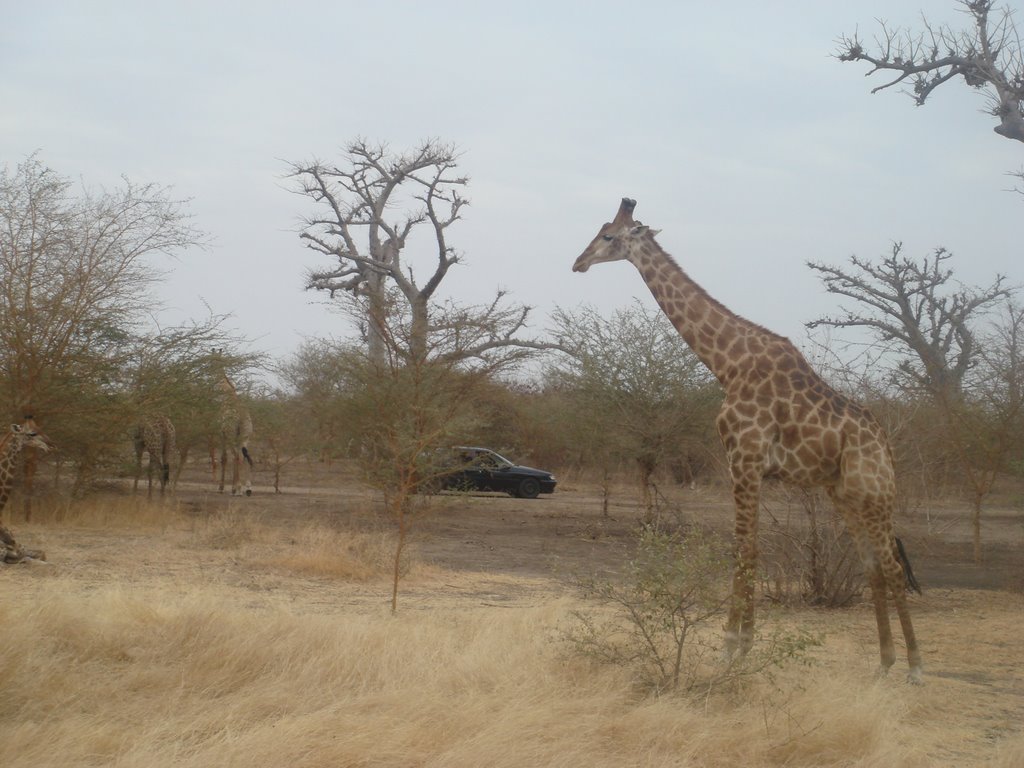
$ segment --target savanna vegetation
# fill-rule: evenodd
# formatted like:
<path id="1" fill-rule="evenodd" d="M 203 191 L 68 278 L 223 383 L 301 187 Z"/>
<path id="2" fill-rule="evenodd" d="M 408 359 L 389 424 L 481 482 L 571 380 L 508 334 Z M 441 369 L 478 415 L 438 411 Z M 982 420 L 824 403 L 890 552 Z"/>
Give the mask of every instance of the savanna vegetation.
<path id="1" fill-rule="evenodd" d="M 839 521 L 817 493 L 773 488 L 764 500 L 759 598 L 763 619 L 755 654 L 728 665 L 719 656 L 730 565 L 731 498 L 715 425 L 721 390 L 661 313 L 637 302 L 614 311 L 569 306 L 541 319 L 500 290 L 473 305 L 438 297 L 448 271 L 464 266 L 454 242 L 469 199 L 458 148 L 433 139 L 405 152 L 357 138 L 332 162 L 296 161 L 287 168 L 304 212 L 300 240 L 319 261 L 308 271 L 307 288 L 331 296 L 339 311 L 338 334 L 308 340 L 287 359 L 269 359 L 231 331 L 226 314 L 168 328 L 153 315 L 164 257 L 208 244 L 182 202 L 155 184 L 81 191 L 36 155 L 0 172 L 0 401 L 14 423 L 30 414 L 58 450 L 25 449 L 0 532 L 49 555 L 0 568 L 0 765 L 288 765 L 901 766 L 1024 765 L 1024 645 L 1018 629 L 1024 610 L 1024 314 L 1014 276 L 995 275 L 983 286 L 964 285 L 948 250 L 908 255 L 900 243 L 879 243 L 881 256 L 854 255 L 847 264 L 808 263 L 837 301 L 836 313 L 807 321 L 814 334 L 806 354 L 836 388 L 869 405 L 890 434 L 900 482 L 899 526 L 926 593 L 912 600 L 927 667 L 924 688 L 874 677 L 875 631 L 860 564 Z M 844 37 L 839 56 L 912 81 L 919 104 L 954 75 L 990 92 L 999 134 L 1020 140 L 1020 54 L 1009 15 L 993 23 L 990 3 L 968 3 L 975 37 L 925 27 L 933 42 L 951 46 L 945 58 L 922 39 L 884 28 L 882 53 Z M 442 470 L 437 451 L 455 444 L 485 446 L 559 476 L 553 498 L 515 500 L 488 494 L 425 493 Z M 253 420 L 254 496 L 245 499 L 215 492 L 222 429 L 216 383 L 227 375 Z M 130 492 L 137 467 L 131 437 L 141 420 L 159 413 L 175 424 L 176 449 L 167 493 L 150 502 Z"/>

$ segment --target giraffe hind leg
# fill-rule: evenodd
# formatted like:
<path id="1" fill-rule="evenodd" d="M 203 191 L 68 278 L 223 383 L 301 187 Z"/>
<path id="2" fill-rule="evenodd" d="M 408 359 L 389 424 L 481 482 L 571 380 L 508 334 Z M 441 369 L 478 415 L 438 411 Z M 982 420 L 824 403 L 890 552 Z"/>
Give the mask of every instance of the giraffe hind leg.
<path id="1" fill-rule="evenodd" d="M 911 578 L 899 561 L 896 554 L 897 546 L 894 542 L 890 542 L 890 557 L 883 564 L 887 584 L 892 595 L 905 641 L 909 668 L 908 678 L 910 682 L 917 684 L 922 683 L 922 661 L 915 633 L 910 615 L 907 594 L 908 584 Z"/>
<path id="2" fill-rule="evenodd" d="M 883 673 L 891 667 L 895 660 L 895 650 L 889 622 L 887 595 L 891 595 L 900 623 L 905 642 L 909 669 L 908 679 L 915 684 L 922 681 L 922 661 L 910 615 L 907 597 L 908 577 L 899 559 L 895 537 L 880 531 L 871 536 L 870 547 L 872 590 L 878 627 Z"/>

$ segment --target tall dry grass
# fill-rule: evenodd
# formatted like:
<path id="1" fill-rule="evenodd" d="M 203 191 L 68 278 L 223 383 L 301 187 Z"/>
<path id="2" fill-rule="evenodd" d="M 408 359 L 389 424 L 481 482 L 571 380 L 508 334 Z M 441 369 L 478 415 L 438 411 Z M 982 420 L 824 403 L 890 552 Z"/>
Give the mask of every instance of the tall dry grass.
<path id="1" fill-rule="evenodd" d="M 48 578 L 42 599 L 19 611 L 0 601 L 0 766 L 290 766 L 590 766 L 927 766 L 921 745 L 905 740 L 913 693 L 900 686 L 860 681 L 839 669 L 802 671 L 780 689 L 751 687 L 739 700 L 644 699 L 621 670 L 596 668 L 567 654 L 555 631 L 570 609 L 564 601 L 528 608 L 369 614 L 299 615 L 282 608 L 247 609 L 198 587 L 184 599 L 168 594 L 133 595 L 127 587 L 85 592 L 69 578 Z"/>
<path id="2" fill-rule="evenodd" d="M 46 494 L 32 501 L 32 524 L 44 526 L 76 526 L 95 529 L 125 528 L 144 529 L 161 529 L 181 522 L 184 518 L 181 503 L 170 495 L 164 500 L 157 498 L 148 501 L 144 495 L 131 496 L 120 493 L 105 493 L 79 499 L 55 492 Z M 18 517 L 22 499 L 14 497 L 4 516 L 10 515 L 9 524 L 15 527 L 27 526 Z"/>
<path id="3" fill-rule="evenodd" d="M 1018 615 L 1000 602 L 965 601 L 973 610 L 921 616 L 933 665 L 946 673 L 912 689 L 900 681 L 900 669 L 878 684 L 864 678 L 875 640 L 870 616 L 854 638 L 849 615 L 803 614 L 792 621 L 827 623 L 832 633 L 821 666 L 783 670 L 775 685 L 752 683 L 737 696 L 646 698 L 625 670 L 592 665 L 570 652 L 560 633 L 578 602 L 540 597 L 534 607 L 481 607 L 464 596 L 494 588 L 495 574 L 438 573 L 414 561 L 411 580 L 420 589 L 415 608 L 392 617 L 376 602 L 350 599 L 385 579 L 393 543 L 387 531 L 349 531 L 331 527 L 329 517 L 297 528 L 229 504 L 219 513 L 196 515 L 177 505 L 114 497 L 38 511 L 31 526 L 16 526 L 30 547 L 37 537 L 61 544 L 57 565 L 0 570 L 0 768 L 31 766 L 309 766 L 649 766 L 989 766 L 1005 768 L 1024 766 L 1024 742 L 1007 698 L 992 722 L 964 710 L 990 708 L 990 693 L 976 682 L 980 673 L 999 673 L 980 662 L 958 670 L 954 653 L 983 614 L 1001 617 L 993 634 L 1003 642 L 1018 625 Z M 956 637 L 943 642 L 939 628 Z"/>
<path id="4" fill-rule="evenodd" d="M 35 548 L 47 548 L 47 535 L 72 529 L 167 536 L 171 532 L 188 533 L 184 546 L 199 552 L 208 550 L 235 553 L 271 568 L 308 576 L 318 576 L 354 581 L 362 581 L 389 575 L 393 567 L 395 532 L 383 527 L 375 530 L 355 531 L 331 528 L 315 521 L 289 529 L 264 522 L 240 505 L 203 515 L 189 514 L 181 502 L 171 496 L 164 500 L 119 494 L 101 494 L 84 499 L 72 499 L 54 495 L 35 502 L 32 524 L 13 522 L 20 542 Z M 418 566 L 406 562 L 403 573 L 416 572 Z"/>

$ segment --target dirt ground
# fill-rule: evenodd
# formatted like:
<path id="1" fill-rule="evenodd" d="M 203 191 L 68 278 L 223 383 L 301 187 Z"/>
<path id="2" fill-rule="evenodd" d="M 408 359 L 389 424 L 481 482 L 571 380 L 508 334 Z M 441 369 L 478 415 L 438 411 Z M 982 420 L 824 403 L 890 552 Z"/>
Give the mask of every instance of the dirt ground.
<path id="1" fill-rule="evenodd" d="M 411 540 L 418 556 L 451 570 L 480 571 L 532 578 L 563 578 L 568 574 L 619 570 L 633 540 L 639 513 L 636 489 L 626 486 L 615 487 L 605 516 L 598 489 L 585 482 L 561 482 L 555 494 L 524 501 L 495 493 L 464 494 L 444 493 L 431 498 L 423 516 L 412 524 Z M 956 588 L 1024 592 L 1024 503 L 1012 507 L 997 500 L 985 509 L 982 524 L 983 562 L 974 562 L 968 511 L 964 504 L 946 502 L 910 512 L 897 519 L 897 532 L 908 549 L 916 575 L 924 588 Z M 279 494 L 257 480 L 254 496 L 244 500 L 246 508 L 268 522 L 299 525 L 315 520 L 347 528 L 380 526 L 378 496 L 360 482 L 353 467 L 338 463 L 330 467 L 292 464 L 284 475 Z M 716 487 L 682 488 L 667 489 L 665 504 L 681 521 L 700 524 L 729 540 L 733 523 L 733 507 L 726 489 Z M 216 493 L 205 472 L 193 467 L 186 473 L 177 493 L 185 509 L 204 515 L 244 501 Z M 764 530 L 773 518 L 803 519 L 803 510 L 768 488 L 761 525 Z"/>
<path id="2" fill-rule="evenodd" d="M 0 587 L 6 598 L 29 602 L 42 581 L 35 573 L 52 567 L 88 590 L 111 584 L 126 584 L 140 591 L 177 581 L 183 591 L 197 575 L 250 605 L 280 600 L 308 611 L 379 610 L 390 600 L 389 586 L 381 579 L 343 584 L 259 566 L 295 544 L 296 532 L 313 524 L 335 530 L 381 531 L 391 524 L 380 516 L 378 496 L 359 482 L 352 468 L 292 465 L 278 494 L 258 476 L 253 497 L 236 497 L 217 493 L 206 469 L 191 467 L 180 484 L 174 504 L 192 524 L 157 530 L 109 530 L 100 525 L 25 524 L 7 512 L 4 518 L 23 546 L 46 549 L 52 566 L 0 569 Z M 911 601 L 936 710 L 923 719 L 926 728 L 935 728 L 937 765 L 982 764 L 976 756 L 1021 729 L 1024 715 L 1024 509 L 996 507 L 984 520 L 985 562 L 974 564 L 965 508 L 950 504 L 897 521 L 925 594 Z M 403 586 L 400 601 L 405 609 L 426 609 L 441 604 L 506 607 L 524 605 L 572 593 L 573 576 L 617 572 L 628 558 L 639 512 L 630 488 L 616 493 L 605 516 L 597 489 L 569 478 L 554 495 L 526 501 L 495 494 L 444 494 L 431 498 L 426 512 L 412 523 L 411 548 L 415 560 L 426 566 Z M 878 662 L 871 606 L 863 603 L 842 611 L 799 611 L 801 620 L 841 638 L 832 652 L 860 654 L 866 671 Z M 732 524 L 732 507 L 722 489 L 673 490 L 670 501 L 683 517 L 728 535 Z M 243 558 L 233 546 L 212 546 L 209 531 L 199 534 L 199 522 L 220 516 L 227 532 L 255 521 L 275 537 L 252 545 Z M 782 514 L 779 502 L 770 501 L 773 515 Z"/>

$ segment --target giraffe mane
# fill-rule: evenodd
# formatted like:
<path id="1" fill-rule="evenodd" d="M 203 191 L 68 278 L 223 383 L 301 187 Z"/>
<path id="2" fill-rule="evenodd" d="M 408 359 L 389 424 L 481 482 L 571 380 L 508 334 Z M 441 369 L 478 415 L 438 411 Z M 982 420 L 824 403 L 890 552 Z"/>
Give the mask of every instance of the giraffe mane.
<path id="1" fill-rule="evenodd" d="M 689 279 L 698 294 L 710 304 L 727 316 L 735 318 L 759 333 L 771 338 L 792 343 L 788 338 L 748 319 L 736 313 L 710 294 L 701 284 L 694 280 L 689 275 L 672 255 L 661 249 L 667 261 L 678 269 Z"/>

